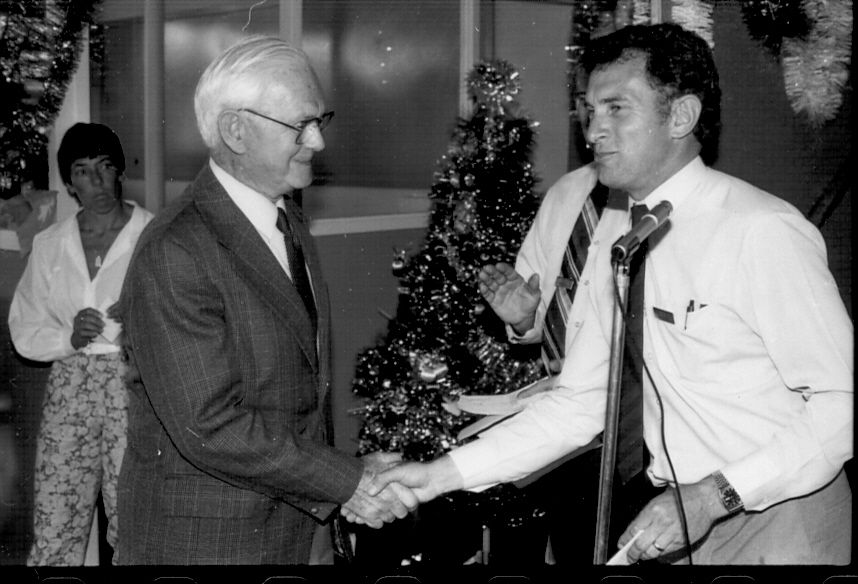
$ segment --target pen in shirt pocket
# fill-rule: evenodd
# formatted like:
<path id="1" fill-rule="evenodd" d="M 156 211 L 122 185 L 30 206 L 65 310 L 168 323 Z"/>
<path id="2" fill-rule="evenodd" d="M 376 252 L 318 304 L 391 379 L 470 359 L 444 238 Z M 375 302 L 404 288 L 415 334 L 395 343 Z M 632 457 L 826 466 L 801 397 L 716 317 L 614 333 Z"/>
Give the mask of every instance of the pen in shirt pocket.
<path id="1" fill-rule="evenodd" d="M 685 318 L 684 330 L 687 330 L 687 324 L 690 313 L 701 310 L 707 306 L 707 304 L 702 302 L 696 303 L 694 299 L 691 299 L 686 309 Z"/>

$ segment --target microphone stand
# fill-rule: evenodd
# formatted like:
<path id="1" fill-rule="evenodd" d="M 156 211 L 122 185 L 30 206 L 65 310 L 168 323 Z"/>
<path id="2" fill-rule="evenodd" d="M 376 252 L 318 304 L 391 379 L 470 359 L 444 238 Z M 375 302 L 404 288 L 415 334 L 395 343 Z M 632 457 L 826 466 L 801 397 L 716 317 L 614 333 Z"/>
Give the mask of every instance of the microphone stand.
<path id="1" fill-rule="evenodd" d="M 604 565 L 607 561 L 611 505 L 615 468 L 619 419 L 620 394 L 623 362 L 625 327 L 624 313 L 626 308 L 629 288 L 629 255 L 625 259 L 613 262 L 614 275 L 617 291 L 614 302 L 606 412 L 601 461 L 596 534 L 593 561 L 594 565 Z"/>

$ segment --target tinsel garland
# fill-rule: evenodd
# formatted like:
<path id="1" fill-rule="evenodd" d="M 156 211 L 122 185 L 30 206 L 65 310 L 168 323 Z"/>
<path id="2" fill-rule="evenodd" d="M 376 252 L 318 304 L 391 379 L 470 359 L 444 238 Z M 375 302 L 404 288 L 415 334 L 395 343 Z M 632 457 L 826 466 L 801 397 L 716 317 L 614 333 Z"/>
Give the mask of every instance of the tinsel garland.
<path id="1" fill-rule="evenodd" d="M 835 118 L 842 104 L 844 91 L 849 81 L 852 46 L 851 42 L 853 21 L 851 0 L 804 0 L 802 5 L 810 23 L 810 31 L 806 38 L 784 38 L 781 50 L 781 56 L 786 94 L 792 109 L 798 114 L 803 114 L 811 125 L 818 127 Z"/>
<path id="2" fill-rule="evenodd" d="M 781 60 L 787 98 L 793 110 L 802 115 L 814 126 L 819 126 L 834 118 L 842 105 L 844 92 L 848 84 L 851 62 L 852 0 L 742 0 L 742 16 L 751 37 Z M 570 110 L 576 114 L 580 90 L 577 75 L 580 58 L 588 42 L 593 38 L 620 28 L 630 23 L 644 24 L 650 21 L 651 0 L 573 0 L 570 42 L 566 45 Z M 671 0 L 670 20 L 700 35 L 711 47 L 715 46 L 713 31 L 713 2 L 709 0 Z"/>
<path id="3" fill-rule="evenodd" d="M 19 0 L 3 4 L 7 11 L 0 46 L 0 81 L 3 85 L 2 111 L 0 111 L 0 162 L 0 197 L 13 196 L 23 178 L 32 178 L 32 168 L 44 164 L 39 160 L 45 157 L 48 132 L 62 105 L 69 81 L 76 67 L 87 24 L 92 23 L 99 0 Z"/>
<path id="4" fill-rule="evenodd" d="M 633 24 L 649 24 L 651 21 L 651 2 L 647 0 L 638 0 L 633 2 Z"/>
<path id="5" fill-rule="evenodd" d="M 353 412 L 362 418 L 358 452 L 397 451 L 410 460 L 428 461 L 458 446 L 457 432 L 474 420 L 449 405 L 461 394 L 507 393 L 528 384 L 543 375 L 537 348 L 509 344 L 500 320 L 486 307 L 478 289 L 477 274 L 483 265 L 500 261 L 512 262 L 539 205 L 530 158 L 536 124 L 516 114 L 520 79 L 517 71 L 505 61 L 480 62 L 467 78 L 468 91 L 475 105 L 472 117 L 458 120 L 448 149 L 439 163 L 429 195 L 433 205 L 425 241 L 416 253 L 397 252 L 391 265 L 400 282 L 398 308 L 382 341 L 358 356 L 352 391 L 366 402 Z M 469 516 L 497 525 L 516 526 L 543 514 L 522 491 L 508 484 L 479 493 L 455 493 L 444 498 L 447 504 L 468 506 Z"/>
<path id="6" fill-rule="evenodd" d="M 712 49 L 714 48 L 713 27 L 713 21 L 712 17 L 713 9 L 713 5 L 708 0 L 672 0 L 671 11 L 671 20 L 686 29 L 696 33 L 704 39 Z"/>

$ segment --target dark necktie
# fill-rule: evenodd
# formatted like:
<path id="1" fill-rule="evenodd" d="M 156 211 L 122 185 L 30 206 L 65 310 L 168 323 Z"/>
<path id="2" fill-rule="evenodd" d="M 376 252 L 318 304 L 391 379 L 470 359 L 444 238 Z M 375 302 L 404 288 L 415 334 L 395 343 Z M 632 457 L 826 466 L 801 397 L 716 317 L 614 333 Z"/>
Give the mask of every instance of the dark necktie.
<path id="1" fill-rule="evenodd" d="M 291 221 L 296 221 L 282 209 L 278 207 L 278 215 L 276 223 L 277 228 L 283 233 L 285 245 L 292 281 L 302 299 L 315 331 L 317 316 L 316 307 L 306 267 L 302 246 Z"/>
<path id="2" fill-rule="evenodd" d="M 625 336 L 626 342 L 624 357 L 620 405 L 617 456 L 617 468 L 622 482 L 626 483 L 644 468 L 647 456 L 643 438 L 643 409 L 642 404 L 644 287 L 645 271 L 645 258 L 648 247 L 646 239 L 631 258 L 629 264 L 629 275 L 630 281 L 627 301 L 628 305 Z M 643 204 L 631 206 L 632 225 L 636 225 L 643 215 L 648 212 L 648 208 Z"/>
<path id="3" fill-rule="evenodd" d="M 555 292 L 547 308 L 544 322 L 543 353 L 547 361 L 562 361 L 565 356 L 565 338 L 569 312 L 571 308 L 577 286 L 587 258 L 588 250 L 599 219 L 607 202 L 608 188 L 598 182 L 586 200 L 581 212 L 576 220 L 562 261 L 560 273 L 555 284 Z"/>

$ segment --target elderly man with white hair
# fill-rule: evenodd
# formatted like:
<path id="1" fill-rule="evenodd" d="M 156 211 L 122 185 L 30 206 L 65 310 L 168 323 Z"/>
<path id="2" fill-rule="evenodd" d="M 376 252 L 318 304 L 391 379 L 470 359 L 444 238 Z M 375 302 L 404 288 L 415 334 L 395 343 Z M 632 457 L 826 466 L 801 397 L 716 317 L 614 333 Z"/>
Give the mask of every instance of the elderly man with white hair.
<path id="1" fill-rule="evenodd" d="M 120 564 L 310 564 L 314 535 L 342 506 L 375 528 L 406 514 L 417 502 L 410 490 L 396 486 L 371 499 L 365 490 L 376 473 L 399 457 L 383 453 L 358 458 L 333 448 L 330 423 L 330 311 L 327 292 L 312 239 L 289 193 L 312 184 L 311 158 L 326 146 L 322 133 L 334 114 L 326 109 L 318 80 L 305 54 L 274 37 L 248 37 L 224 52 L 201 75 L 195 94 L 196 118 L 211 157 L 182 197 L 155 219 L 140 239 L 123 291 L 122 312 L 130 361 L 138 374 L 130 395 L 128 450 L 120 477 Z"/>

